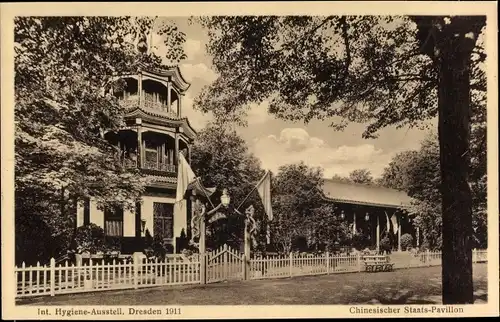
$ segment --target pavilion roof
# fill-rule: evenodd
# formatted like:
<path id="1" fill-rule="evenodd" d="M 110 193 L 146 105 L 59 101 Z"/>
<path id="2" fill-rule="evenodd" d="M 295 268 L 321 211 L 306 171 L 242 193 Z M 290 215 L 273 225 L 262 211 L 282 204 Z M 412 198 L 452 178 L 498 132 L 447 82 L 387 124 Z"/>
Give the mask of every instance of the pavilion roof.
<path id="1" fill-rule="evenodd" d="M 371 185 L 343 182 L 326 178 L 324 181 L 323 190 L 325 198 L 329 200 L 341 203 L 346 203 L 353 204 L 374 206 L 392 208 L 404 208 L 410 204 L 411 198 L 404 192 L 393 189 Z"/>

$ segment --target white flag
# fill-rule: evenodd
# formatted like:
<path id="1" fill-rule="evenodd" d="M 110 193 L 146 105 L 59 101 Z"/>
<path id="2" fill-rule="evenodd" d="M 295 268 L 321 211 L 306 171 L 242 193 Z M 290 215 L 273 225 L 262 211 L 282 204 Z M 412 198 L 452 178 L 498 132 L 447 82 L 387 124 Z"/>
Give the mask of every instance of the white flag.
<path id="1" fill-rule="evenodd" d="M 397 233 L 399 228 L 397 220 L 397 217 L 394 213 L 391 218 L 391 220 L 393 224 L 393 233 L 395 234 Z"/>
<path id="2" fill-rule="evenodd" d="M 388 234 L 390 231 L 390 222 L 387 212 L 385 212 L 386 216 L 386 230 Z"/>
<path id="3" fill-rule="evenodd" d="M 273 218 L 272 208 L 271 203 L 271 179 L 270 172 L 268 171 L 261 180 L 258 184 L 256 188 L 260 196 L 264 206 L 264 209 L 268 217 L 268 218 L 270 222 Z"/>
<path id="4" fill-rule="evenodd" d="M 184 199 L 184 195 L 189 185 L 190 184 L 195 181 L 196 177 L 190 166 L 182 153 L 177 154 L 179 158 L 178 167 L 177 185 L 176 198 L 176 204 Z"/>

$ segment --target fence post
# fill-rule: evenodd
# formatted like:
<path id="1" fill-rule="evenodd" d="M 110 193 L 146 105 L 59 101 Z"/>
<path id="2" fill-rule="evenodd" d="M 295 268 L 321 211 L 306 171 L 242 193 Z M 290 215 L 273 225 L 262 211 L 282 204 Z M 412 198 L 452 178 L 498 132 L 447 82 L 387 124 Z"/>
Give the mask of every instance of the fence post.
<path id="1" fill-rule="evenodd" d="M 247 264 L 247 259 L 244 253 L 242 256 L 243 264 L 242 266 L 243 280 L 247 280 L 248 279 Z"/>
<path id="2" fill-rule="evenodd" d="M 207 259 L 206 252 L 202 252 L 204 253 L 200 253 L 200 284 L 206 284 L 206 275 Z"/>
<path id="3" fill-rule="evenodd" d="M 361 272 L 361 253 L 359 252 L 356 253 L 357 259 L 357 264 L 358 272 Z"/>
<path id="4" fill-rule="evenodd" d="M 431 266 L 430 261 L 430 252 L 427 248 L 426 253 L 426 258 L 427 266 L 429 267 Z"/>
<path id="5" fill-rule="evenodd" d="M 325 254 L 326 260 L 326 266 L 327 274 L 331 273 L 330 272 L 330 264 L 329 253 L 328 250 Z"/>
<path id="6" fill-rule="evenodd" d="M 226 280 L 228 279 L 229 271 L 229 262 L 228 245 L 226 244 L 224 244 L 224 249 L 223 247 L 224 252 L 223 263 L 224 261 L 223 268 L 224 280 Z"/>
<path id="7" fill-rule="evenodd" d="M 290 263 L 289 268 L 290 268 L 289 270 L 289 274 L 291 278 L 293 275 L 293 252 L 290 252 L 289 257 L 290 261 L 289 265 Z"/>
<path id="8" fill-rule="evenodd" d="M 52 257 L 50 260 L 50 294 L 51 296 L 55 296 L 55 268 L 56 262 L 55 264 L 55 259 Z"/>
<path id="9" fill-rule="evenodd" d="M 141 267 L 143 262 L 139 263 L 140 259 L 140 254 L 139 252 L 135 252 L 133 255 L 133 259 L 134 267 L 133 271 L 134 277 L 134 289 L 138 289 L 139 281 L 139 274 L 140 274 L 139 270 Z"/>

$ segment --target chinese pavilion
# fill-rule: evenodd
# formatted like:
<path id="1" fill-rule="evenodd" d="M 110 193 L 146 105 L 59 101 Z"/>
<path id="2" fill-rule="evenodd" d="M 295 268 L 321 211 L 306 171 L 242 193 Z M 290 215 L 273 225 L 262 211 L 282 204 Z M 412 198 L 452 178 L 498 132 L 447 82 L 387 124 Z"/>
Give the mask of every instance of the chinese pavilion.
<path id="1" fill-rule="evenodd" d="M 170 244 L 175 252 L 176 238 L 180 237 L 182 230 L 187 234 L 189 230 L 190 203 L 187 199 L 175 204 L 177 181 L 178 152 L 182 151 L 189 163 L 191 158 L 191 147 L 196 135 L 187 118 L 182 117 L 182 99 L 190 85 L 183 78 L 178 67 L 172 67 L 165 70 L 153 70 L 140 67 L 134 73 L 118 76 L 113 79 L 124 83 L 123 91 L 113 92 L 113 88 L 104 89 L 111 95 L 115 95 L 126 110 L 125 125 L 119 132 L 107 132 L 104 139 L 119 148 L 121 161 L 125 167 L 138 168 L 149 180 L 141 203 L 137 203 L 135 211 L 127 211 L 126 209 L 100 210 L 91 198 L 77 208 L 77 226 L 93 223 L 103 228 L 106 236 L 115 237 L 120 240 L 122 254 L 143 250 L 142 239 L 148 230 L 152 236 L 160 235 L 166 244 Z"/>
<path id="2" fill-rule="evenodd" d="M 364 234 L 379 251 L 380 241 L 384 236 L 388 236 L 392 243 L 394 249 L 401 250 L 401 235 L 407 233 L 413 236 L 414 243 L 413 247 L 419 247 L 421 239 L 418 228 L 414 227 L 412 223 L 412 215 L 406 210 L 412 199 L 406 193 L 397 190 L 371 185 L 337 181 L 338 180 L 325 179 L 323 189 L 325 199 L 333 203 L 336 208 L 335 215 L 348 222 L 352 228 L 352 233 Z"/>

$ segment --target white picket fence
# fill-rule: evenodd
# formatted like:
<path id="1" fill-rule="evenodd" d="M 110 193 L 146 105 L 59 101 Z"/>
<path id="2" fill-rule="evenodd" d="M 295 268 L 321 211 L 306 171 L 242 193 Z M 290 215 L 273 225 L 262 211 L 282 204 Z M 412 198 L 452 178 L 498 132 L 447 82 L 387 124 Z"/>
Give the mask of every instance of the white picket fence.
<path id="1" fill-rule="evenodd" d="M 205 256 L 206 260 L 206 272 L 205 274 L 207 283 L 212 283 L 227 280 L 238 280 L 244 279 L 244 269 L 245 271 L 244 262 L 245 264 L 244 256 L 240 252 L 230 248 L 229 246 L 225 244 L 220 248 L 210 252 Z"/>
<path id="2" fill-rule="evenodd" d="M 288 256 L 276 256 L 258 257 L 250 260 L 250 279 L 274 278 L 311 275 L 316 275 L 333 273 L 361 271 L 361 255 L 331 256 L 327 253 L 320 255 L 313 256 L 309 255 L 295 255 L 292 253 Z"/>
<path id="3" fill-rule="evenodd" d="M 259 279 L 314 275 L 318 275 L 338 273 L 357 272 L 365 271 L 363 257 L 360 253 L 349 255 L 341 255 L 333 256 L 328 253 L 315 255 L 311 254 L 294 254 L 292 253 L 288 256 L 270 256 L 254 258 L 250 260 L 250 279 Z M 394 264 L 394 269 L 437 266 L 441 266 L 441 252 L 426 251 L 416 254 L 412 254 L 408 252 L 397 252 L 389 255 L 389 262 Z M 472 263 L 487 262 L 487 250 L 478 250 L 474 249 L 472 253 Z"/>
<path id="4" fill-rule="evenodd" d="M 15 276 L 17 283 L 17 290 L 16 297 L 26 297 L 86 292 L 123 289 L 128 289 L 157 286 L 173 285 L 196 284 L 200 283 L 200 263 L 199 259 L 191 260 L 181 260 L 178 256 L 161 261 L 157 260 L 149 261 L 143 259 L 137 260 L 132 263 L 118 263 L 114 261 L 108 264 L 94 264 L 90 260 L 90 264 L 76 265 L 67 263 L 56 265 L 55 260 L 51 260 L 50 265 L 27 267 L 23 264 L 20 268 L 15 267 Z"/>
<path id="5" fill-rule="evenodd" d="M 15 267 L 15 279 L 17 283 L 16 298 L 50 295 L 124 289 L 135 289 L 146 287 L 210 283 L 233 279 L 261 279 L 352 272 L 360 272 L 364 270 L 363 258 L 361 254 L 334 256 L 327 253 L 317 255 L 309 254 L 292 254 L 284 256 L 255 257 L 246 262 L 245 256 L 225 246 L 220 249 L 204 256 L 194 256 L 187 258 L 177 255 L 168 257 L 161 261 L 157 260 L 149 261 L 138 257 L 131 263 L 118 263 L 114 261 L 108 264 L 91 263 L 83 265 L 56 264 L 54 259 L 50 260 L 50 265 L 25 267 L 24 262 L 21 267 Z M 441 265 L 441 253 L 427 251 L 415 255 L 407 252 L 394 253 L 388 256 L 396 269 L 435 266 Z M 487 262 L 487 250 L 473 250 L 472 263 Z"/>

